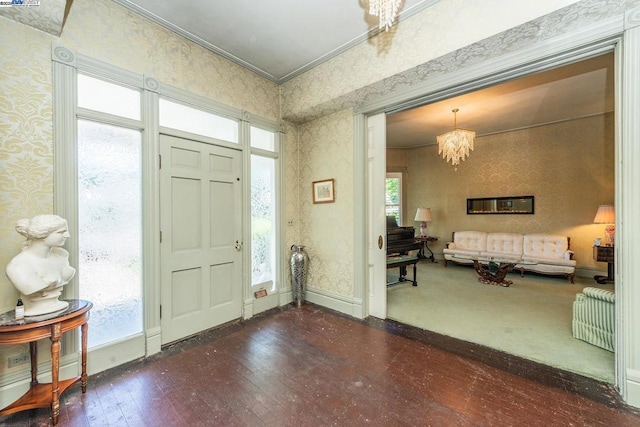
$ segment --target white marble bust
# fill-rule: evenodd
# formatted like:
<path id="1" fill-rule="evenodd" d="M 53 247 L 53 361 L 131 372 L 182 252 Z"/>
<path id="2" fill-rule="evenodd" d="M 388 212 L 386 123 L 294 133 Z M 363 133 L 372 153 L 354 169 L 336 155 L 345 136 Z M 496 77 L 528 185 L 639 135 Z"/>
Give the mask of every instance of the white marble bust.
<path id="1" fill-rule="evenodd" d="M 64 309 L 68 306 L 67 302 L 58 300 L 63 288 L 75 275 L 75 269 L 68 264 L 69 253 L 62 247 L 69 236 L 67 221 L 56 215 L 41 215 L 28 219 L 21 219 L 16 225 L 16 231 L 26 238 L 21 252 L 12 259 L 7 266 L 6 273 L 8 278 L 20 293 L 25 307 L 25 316 L 33 316 L 50 313 Z"/>

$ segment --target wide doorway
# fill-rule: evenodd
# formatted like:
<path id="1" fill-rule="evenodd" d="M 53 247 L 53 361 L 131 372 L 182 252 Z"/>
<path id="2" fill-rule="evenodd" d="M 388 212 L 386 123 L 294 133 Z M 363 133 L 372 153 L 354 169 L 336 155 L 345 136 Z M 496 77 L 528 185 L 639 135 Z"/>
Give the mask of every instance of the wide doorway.
<path id="1" fill-rule="evenodd" d="M 441 333 L 496 348 L 493 342 L 480 342 L 481 334 L 468 335 L 469 328 L 461 329 L 459 335 L 452 329 L 453 321 L 436 325 L 441 318 L 429 320 L 434 311 L 426 306 L 432 304 L 448 313 L 458 313 L 456 320 L 468 317 L 471 325 L 484 324 L 494 341 L 522 341 L 523 354 L 533 355 L 524 333 L 508 324 L 498 331 L 487 328 L 499 322 L 487 322 L 469 314 L 478 313 L 494 319 L 544 316 L 548 326 L 535 330 L 542 322 L 531 321 L 520 330 L 554 338 L 550 331 L 551 326 L 571 341 L 572 301 L 584 286 L 599 286 L 592 278 L 597 274 L 606 274 L 606 264 L 598 263 L 593 256 L 593 241 L 604 233 L 604 226 L 593 223 L 599 204 L 613 204 L 615 197 L 615 179 L 614 54 L 608 53 L 490 87 L 387 116 L 387 141 L 386 172 L 401 174 L 406 198 L 397 205 L 406 206 L 401 225 L 416 228 L 416 235 L 421 224 L 413 220 L 418 208 L 431 208 L 432 219 L 427 225 L 428 235 L 438 239 L 428 243 L 439 263 L 422 260 L 418 272 L 418 287 L 442 281 L 443 298 L 436 302 L 438 288 L 425 293 L 422 305 L 416 303 L 421 299 L 409 285 L 401 292 L 394 290 L 394 298 L 389 298 L 387 317 Z M 454 292 L 466 284 L 475 292 L 479 285 L 472 269 L 457 266 L 443 267 L 441 253 L 454 232 L 465 230 L 520 233 L 552 233 L 569 237 L 571 249 L 578 264 L 576 284 L 571 284 L 565 279 L 528 276 L 523 280 L 514 274 L 514 286 L 509 289 L 485 289 L 476 297 L 469 291 Z M 536 209 L 534 215 L 469 215 L 466 209 L 467 198 L 476 198 L 535 195 Z M 476 131 L 475 147 L 459 165 L 453 165 L 439 155 L 436 137 L 456 127 Z M 482 298 L 501 290 L 500 298 L 523 291 L 529 287 L 533 296 L 520 298 L 516 311 Z M 559 358 L 564 370 L 582 369 L 580 352 L 565 354 L 568 347 L 558 341 Z M 615 357 L 613 353 L 595 347 L 595 355 L 609 371 L 598 377 L 614 383 Z M 534 351 L 550 354 L 551 339 L 546 339 Z M 426 127 L 414 134 L 407 124 L 413 120 Z M 546 310 L 557 307 L 559 313 L 552 323 Z M 533 301 L 545 300 L 544 306 Z M 589 370 L 579 372 L 589 375 Z"/>

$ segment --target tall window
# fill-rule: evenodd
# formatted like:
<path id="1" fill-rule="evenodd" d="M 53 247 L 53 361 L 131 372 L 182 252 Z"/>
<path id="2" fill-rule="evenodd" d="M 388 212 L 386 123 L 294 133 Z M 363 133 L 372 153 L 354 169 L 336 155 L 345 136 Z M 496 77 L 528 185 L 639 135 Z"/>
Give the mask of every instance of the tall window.
<path id="1" fill-rule="evenodd" d="M 276 275 L 277 209 L 276 199 L 277 171 L 276 133 L 255 127 L 251 127 L 251 145 L 252 149 L 251 160 L 251 249 L 252 287 L 262 287 L 270 291 L 275 290 Z"/>
<path id="2" fill-rule="evenodd" d="M 386 215 L 395 217 L 398 225 L 402 225 L 402 211 L 401 207 L 402 197 L 402 173 L 387 173 L 386 176 L 385 198 L 386 208 Z"/>
<path id="3" fill-rule="evenodd" d="M 90 300 L 94 305 L 91 314 L 91 332 L 89 336 L 89 346 L 94 347 L 142 332 L 142 248 L 141 131 L 118 125 L 118 117 L 111 117 L 108 124 L 94 118 L 101 116 L 93 111 L 125 118 L 124 122 L 140 119 L 140 91 L 79 74 L 78 79 L 78 118 L 77 122 L 78 140 L 78 194 L 79 294 L 82 299 Z"/>

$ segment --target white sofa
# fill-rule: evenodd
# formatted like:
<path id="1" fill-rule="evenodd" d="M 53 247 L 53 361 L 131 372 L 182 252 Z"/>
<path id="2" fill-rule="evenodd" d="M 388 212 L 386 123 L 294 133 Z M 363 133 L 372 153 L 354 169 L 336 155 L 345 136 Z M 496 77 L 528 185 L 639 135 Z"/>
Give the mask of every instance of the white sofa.
<path id="1" fill-rule="evenodd" d="M 464 264 L 474 263 L 471 258 L 477 257 L 482 263 L 482 257 L 488 260 L 492 257 L 511 260 L 516 263 L 515 270 L 520 270 L 521 276 L 527 271 L 550 275 L 563 275 L 574 283 L 576 261 L 572 259 L 573 253 L 569 248 L 570 239 L 566 236 L 547 234 L 490 233 L 475 231 L 458 231 L 453 233 L 452 242 L 449 242 L 444 250 L 445 268 L 448 261 Z"/>

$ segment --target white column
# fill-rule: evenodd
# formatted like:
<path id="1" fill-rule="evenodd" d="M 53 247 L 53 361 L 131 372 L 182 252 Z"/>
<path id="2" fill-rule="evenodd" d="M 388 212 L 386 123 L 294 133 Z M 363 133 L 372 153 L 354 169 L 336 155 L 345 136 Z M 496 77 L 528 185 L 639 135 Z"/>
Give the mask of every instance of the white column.
<path id="1" fill-rule="evenodd" d="M 621 96 L 617 103 L 617 109 L 620 113 L 616 128 L 618 134 L 616 155 L 617 171 L 616 205 L 616 261 L 618 268 L 616 275 L 617 316 L 618 320 L 617 353 L 619 384 L 623 397 L 628 404 L 640 407 L 640 336 L 637 329 L 640 324 L 640 264 L 637 259 L 640 249 L 640 221 L 637 216 L 640 211 L 640 145 L 640 68 L 640 7 L 625 13 L 625 28 L 621 52 L 621 69 L 618 73 L 621 90 L 617 91 Z"/>

